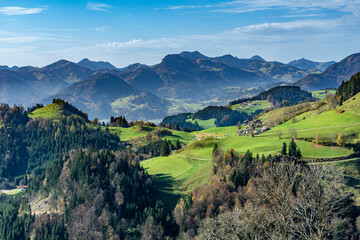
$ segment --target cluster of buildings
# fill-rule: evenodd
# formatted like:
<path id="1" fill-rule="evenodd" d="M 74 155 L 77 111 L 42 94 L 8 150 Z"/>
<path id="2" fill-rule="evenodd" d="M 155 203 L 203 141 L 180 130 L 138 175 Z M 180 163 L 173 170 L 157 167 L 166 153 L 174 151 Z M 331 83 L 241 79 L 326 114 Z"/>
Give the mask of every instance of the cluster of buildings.
<path id="1" fill-rule="evenodd" d="M 241 129 L 237 131 L 238 135 L 249 135 L 252 131 L 254 135 L 262 133 L 270 130 L 271 129 L 267 126 L 262 126 L 263 122 L 260 120 L 255 120 L 252 122 L 247 121 L 249 120 L 245 120 L 243 124 L 247 126 L 245 129 Z"/>
<path id="2" fill-rule="evenodd" d="M 248 102 L 242 102 L 241 104 L 242 108 L 244 106 L 252 106 L 250 107 L 258 105 L 260 105 L 251 101 L 246 101 Z"/>

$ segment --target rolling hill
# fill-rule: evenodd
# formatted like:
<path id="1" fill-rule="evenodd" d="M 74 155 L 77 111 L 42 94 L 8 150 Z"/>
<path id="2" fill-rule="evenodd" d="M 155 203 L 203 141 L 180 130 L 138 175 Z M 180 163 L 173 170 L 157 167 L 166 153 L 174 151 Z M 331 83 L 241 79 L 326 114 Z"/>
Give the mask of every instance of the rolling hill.
<path id="1" fill-rule="evenodd" d="M 116 75 L 98 73 L 68 87 L 56 94 L 48 98 L 44 102 L 48 102 L 53 98 L 60 98 L 70 102 L 89 113 L 90 117 L 98 117 L 102 119 L 107 119 L 112 115 L 125 115 L 129 120 L 148 119 L 160 118 L 166 115 L 166 108 L 169 103 L 148 92 L 143 92 L 134 88 Z"/>
<path id="2" fill-rule="evenodd" d="M 27 73 L 18 72 L 7 70 L 0 70 L 0 102 L 5 102 L 10 104 L 17 103 L 33 102 L 40 97 L 45 95 L 41 92 L 36 89 L 33 84 L 37 81 L 37 78 Z"/>

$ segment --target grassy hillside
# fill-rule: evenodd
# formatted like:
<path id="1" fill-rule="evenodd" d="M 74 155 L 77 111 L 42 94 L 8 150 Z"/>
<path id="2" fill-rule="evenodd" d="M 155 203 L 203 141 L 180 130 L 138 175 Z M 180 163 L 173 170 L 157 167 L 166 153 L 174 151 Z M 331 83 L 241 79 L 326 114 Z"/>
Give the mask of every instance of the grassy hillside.
<path id="1" fill-rule="evenodd" d="M 59 119 L 63 114 L 63 112 L 60 105 L 52 103 L 42 108 L 36 110 L 28 114 L 30 116 L 28 117 L 36 118 L 43 117 L 41 118 L 46 118 Z"/>
<path id="2" fill-rule="evenodd" d="M 251 113 L 257 111 L 255 110 L 260 110 L 267 109 L 272 107 L 272 104 L 269 102 L 265 100 L 256 100 L 251 102 L 257 105 L 251 106 L 245 105 L 243 106 L 242 104 L 238 104 L 231 106 L 233 110 L 236 110 L 241 112 L 245 112 L 249 115 L 251 115 Z"/>
<path id="3" fill-rule="evenodd" d="M 254 138 L 242 136 L 233 135 L 225 138 L 216 139 L 212 138 L 208 138 L 190 143 L 185 149 L 178 154 L 197 158 L 211 159 L 212 152 L 214 144 L 217 143 L 219 147 L 225 149 L 223 150 L 233 148 L 234 150 L 243 154 L 249 149 L 255 156 L 257 153 L 260 155 L 276 154 L 280 152 L 283 142 L 289 143 L 289 139 L 280 139 L 269 137 L 270 138 L 260 137 L 256 137 Z M 303 157 L 308 158 L 328 158 L 335 157 L 346 156 L 350 154 L 350 150 L 344 148 L 336 147 L 328 147 L 314 144 L 309 142 L 303 141 L 297 141 L 297 145 L 300 147 Z"/>
<path id="4" fill-rule="evenodd" d="M 200 186 L 207 181 L 210 175 L 211 165 L 210 161 L 197 160 L 179 156 L 172 155 L 168 157 L 158 157 L 142 162 L 141 165 L 147 170 L 149 174 L 157 176 L 158 182 L 158 187 L 160 190 L 160 198 L 164 200 L 167 208 L 171 210 L 176 204 L 179 195 L 190 193 L 196 186 Z"/>
<path id="5" fill-rule="evenodd" d="M 295 117 L 295 121 L 290 120 L 280 125 L 273 128 L 269 131 L 259 136 L 276 136 L 280 130 L 283 134 L 283 137 L 289 137 L 292 129 L 295 129 L 299 138 L 314 138 L 317 133 L 322 138 L 326 139 L 332 142 L 334 137 L 337 137 L 337 133 L 343 132 L 346 135 L 348 135 L 360 133 L 360 111 L 356 108 L 360 102 L 360 96 L 354 100 L 350 100 L 345 103 L 341 108 L 346 111 L 341 113 L 334 110 L 329 111 L 318 114 L 314 111 L 307 112 Z"/>
<path id="6" fill-rule="evenodd" d="M 196 132 L 199 133 L 206 133 L 223 134 L 229 134 L 236 133 L 237 129 L 237 127 L 235 126 L 229 126 L 227 127 L 217 127 L 211 128 L 204 130 Z"/>
<path id="7" fill-rule="evenodd" d="M 345 111 L 356 114 L 360 115 L 360 93 L 358 93 L 358 94 L 352 97 L 348 100 L 344 102 L 342 107 Z"/>
<path id="8" fill-rule="evenodd" d="M 174 155 L 166 157 L 159 157 L 143 161 L 141 164 L 149 173 L 158 177 L 158 183 L 162 193 L 160 197 L 163 199 L 173 199 L 168 207 L 174 206 L 179 195 L 188 193 L 198 186 L 207 181 L 211 173 L 211 158 L 213 148 L 216 142 L 219 147 L 225 150 L 231 148 L 243 154 L 249 149 L 255 156 L 258 152 L 259 155 L 279 154 L 284 141 L 289 143 L 289 139 L 283 139 L 259 137 L 252 138 L 243 136 L 231 135 L 230 137 L 220 138 L 208 138 L 191 142 L 187 146 L 180 150 Z M 351 154 L 350 150 L 339 147 L 327 147 L 304 141 L 297 141 L 297 144 L 300 148 L 302 153 L 305 158 L 327 158 L 345 156 Z M 219 131 L 227 131 L 234 130 L 234 127 L 228 127 L 224 129 L 219 128 Z M 217 132 L 213 129 L 211 130 L 204 130 L 210 132 Z"/>
<path id="9" fill-rule="evenodd" d="M 121 141 L 127 141 L 136 138 L 145 136 L 150 132 L 154 130 L 154 127 L 148 127 L 148 126 L 141 128 L 138 126 L 134 126 L 132 127 L 127 128 L 117 127 L 109 127 L 110 132 L 114 134 L 116 134 L 120 137 Z"/>
<path id="10" fill-rule="evenodd" d="M 40 108 L 37 109 L 32 112 L 28 113 L 28 116 L 35 119 L 38 118 L 48 118 L 57 120 L 58 119 L 65 116 L 71 116 L 82 117 L 82 118 L 87 120 L 88 117 L 87 114 L 78 109 L 67 102 L 62 101 L 64 100 L 58 99 L 54 99 L 58 102 L 54 102 L 44 107 Z"/>
<path id="11" fill-rule="evenodd" d="M 195 139 L 196 136 L 195 133 L 184 132 L 180 131 L 170 130 L 172 133 L 172 135 L 164 136 L 161 138 L 164 139 L 170 140 L 174 142 L 178 140 L 179 140 L 181 144 L 184 144 L 189 142 Z"/>
<path id="12" fill-rule="evenodd" d="M 322 141 L 336 141 L 337 134 L 341 132 L 346 136 L 360 133 L 360 95 L 359 93 L 345 102 L 337 110 L 325 111 L 324 110 L 327 106 L 323 106 L 316 110 L 311 110 L 301 114 L 286 122 L 273 128 L 269 131 L 258 136 L 275 137 L 280 132 L 282 133 L 282 137 L 288 138 L 294 129 L 297 133 L 298 138 L 315 138 L 316 134 Z M 262 118 L 266 124 L 279 116 L 283 116 L 283 113 L 290 111 L 289 108 L 279 108 L 264 114 Z M 318 103 L 312 103 L 312 107 L 316 105 Z M 299 106 L 304 106 L 304 104 L 300 104 Z"/>
<path id="13" fill-rule="evenodd" d="M 215 122 L 215 118 L 211 118 L 213 119 L 204 120 L 194 119 L 196 120 L 189 119 L 185 121 L 190 122 L 194 124 L 195 124 L 196 121 L 202 129 L 216 128 L 214 127 L 216 127 Z"/>
<path id="14" fill-rule="evenodd" d="M 154 130 L 156 129 L 154 127 L 146 126 L 144 127 L 134 126 L 132 127 L 127 128 L 117 127 L 109 127 L 110 132 L 119 136 L 122 142 L 123 141 L 127 141 L 142 137 L 144 137 Z M 167 139 L 173 141 L 179 140 L 182 144 L 187 143 L 194 139 L 195 137 L 195 133 L 181 132 L 183 131 L 168 130 L 172 132 L 172 135 L 163 136 L 162 139 Z"/>
<path id="15" fill-rule="evenodd" d="M 336 90 L 319 90 L 317 91 L 311 91 L 313 97 L 316 98 L 321 99 L 319 100 L 325 99 L 327 94 L 335 94 L 336 92 Z"/>

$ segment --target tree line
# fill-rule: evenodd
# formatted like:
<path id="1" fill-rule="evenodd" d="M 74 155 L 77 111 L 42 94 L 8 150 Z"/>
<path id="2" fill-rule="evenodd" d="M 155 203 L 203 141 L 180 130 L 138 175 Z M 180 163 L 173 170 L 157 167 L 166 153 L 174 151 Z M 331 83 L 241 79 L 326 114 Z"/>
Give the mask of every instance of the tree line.
<path id="1" fill-rule="evenodd" d="M 108 130 L 103 131 L 98 128 L 89 127 L 83 118 L 72 116 L 64 117 L 56 121 L 41 118 L 30 120 L 24 110 L 20 107 L 15 106 L 11 109 L 6 105 L 0 105 L 0 117 L 3 116 L 3 126 L 0 130 L 0 177 L 6 178 L 16 184 L 20 183 L 24 184 L 28 181 L 27 174 L 35 174 L 45 170 L 46 166 L 57 158 L 62 154 L 72 150 L 70 149 L 84 148 L 90 145 L 96 145 L 100 148 L 117 149 L 121 147 L 119 137 L 110 133 Z"/>
<path id="2" fill-rule="evenodd" d="M 187 239 L 338 239 L 357 239 L 359 235 L 356 227 L 356 218 L 355 207 L 351 193 L 342 190 L 341 186 L 345 181 L 340 169 L 332 166 L 312 165 L 303 165 L 297 161 L 301 153 L 293 140 L 288 147 L 284 143 L 281 155 L 255 156 L 249 151 L 242 155 L 230 149 L 225 152 L 216 145 L 214 146 L 212 159 L 213 175 L 207 184 L 194 189 L 190 197 L 180 199 L 174 210 L 174 218 L 180 229 L 180 238 Z"/>
<path id="3" fill-rule="evenodd" d="M 229 104 L 230 106 L 249 101 L 260 100 L 266 100 L 270 102 L 273 106 L 278 107 L 294 105 L 298 104 L 302 102 L 309 102 L 316 101 L 316 99 L 312 97 L 312 94 L 306 91 L 302 90 L 297 86 L 279 86 L 270 89 L 261 93 L 256 96 L 249 98 L 245 98 L 232 101 Z"/>
<path id="4" fill-rule="evenodd" d="M 350 98 L 360 92 L 360 72 L 358 72 L 358 73 L 352 76 L 350 80 L 345 82 L 343 81 L 339 87 L 336 93 L 336 96 L 340 104 L 342 104 L 342 103 Z"/>

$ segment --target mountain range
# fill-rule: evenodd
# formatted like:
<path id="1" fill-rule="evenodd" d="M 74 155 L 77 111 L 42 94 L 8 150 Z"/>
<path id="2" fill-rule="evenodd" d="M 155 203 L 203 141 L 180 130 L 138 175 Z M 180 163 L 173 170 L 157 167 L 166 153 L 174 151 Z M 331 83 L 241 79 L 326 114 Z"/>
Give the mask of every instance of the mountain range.
<path id="1" fill-rule="evenodd" d="M 65 60 L 61 60 L 41 68 L 29 66 L 17 68 L 1 67 L 0 74 L 0 101 L 4 102 L 21 104 L 28 106 L 38 103 L 48 103 L 54 98 L 62 98 L 88 112 L 90 117 L 98 116 L 103 119 L 107 119 L 112 115 L 126 115 L 130 120 L 143 119 L 159 119 L 167 115 L 185 111 L 195 111 L 203 106 L 225 104 L 229 101 L 243 97 L 249 97 L 281 82 L 289 85 L 294 84 L 308 90 L 314 90 L 329 87 L 337 87 L 343 81 L 350 79 L 351 75 L 360 71 L 360 54 L 354 54 L 337 63 L 329 62 L 323 63 L 300 59 L 286 64 L 275 61 L 267 61 L 257 55 L 247 59 L 226 55 L 218 57 L 208 57 L 197 51 L 166 55 L 160 63 L 152 66 L 136 63 L 123 68 L 118 68 L 107 62 L 84 59 L 76 63 Z M 323 71 L 326 65 L 331 65 Z"/>
<path id="2" fill-rule="evenodd" d="M 319 74 L 311 74 L 296 82 L 295 85 L 299 86 L 303 89 L 308 90 L 315 90 L 327 88 L 336 88 L 344 81 L 348 81 L 354 75 L 360 71 L 360 53 L 356 53 L 349 56 L 337 63 L 331 65 L 323 72 Z"/>
<path id="3" fill-rule="evenodd" d="M 331 65 L 336 63 L 335 61 L 323 62 L 316 62 L 302 58 L 302 59 L 295 60 L 288 63 L 287 65 L 293 66 L 303 70 L 316 69 L 323 71 Z"/>

